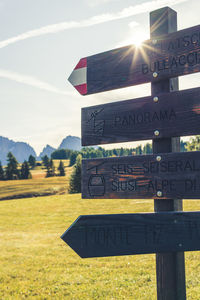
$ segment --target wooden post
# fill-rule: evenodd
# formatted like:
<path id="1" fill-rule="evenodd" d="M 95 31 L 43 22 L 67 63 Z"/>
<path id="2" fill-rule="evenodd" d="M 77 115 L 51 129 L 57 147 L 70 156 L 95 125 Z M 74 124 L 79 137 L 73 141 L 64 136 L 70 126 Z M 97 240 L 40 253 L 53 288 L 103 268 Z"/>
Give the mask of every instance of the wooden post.
<path id="1" fill-rule="evenodd" d="M 172 253 L 156 254 L 157 291 L 157 300 L 186 300 L 185 277 L 185 273 L 184 252 L 174 252 Z M 156 38 L 160 35 L 177 31 L 177 13 L 169 7 L 164 7 L 150 13 L 150 29 L 151 39 L 154 39 L 156 44 Z M 180 152 L 180 138 L 166 138 L 164 139 L 157 139 L 153 140 L 153 153 Z M 178 78 L 173 78 L 160 81 L 152 84 L 151 87 L 152 95 L 156 96 L 158 93 L 169 92 L 178 90 Z M 171 199 L 165 200 L 154 200 L 154 208 L 155 212 L 168 211 L 178 211 L 182 210 L 182 200 Z"/>

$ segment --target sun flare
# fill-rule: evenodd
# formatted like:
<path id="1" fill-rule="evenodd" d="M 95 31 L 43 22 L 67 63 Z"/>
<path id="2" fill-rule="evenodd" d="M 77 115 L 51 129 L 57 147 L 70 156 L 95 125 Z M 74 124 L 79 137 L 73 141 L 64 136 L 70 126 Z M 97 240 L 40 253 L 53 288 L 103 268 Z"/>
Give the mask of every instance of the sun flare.
<path id="1" fill-rule="evenodd" d="M 148 36 L 143 33 L 134 33 L 130 39 L 131 41 L 132 39 L 132 44 L 136 47 L 138 48 L 141 47 L 144 41 L 147 40 Z"/>
<path id="2" fill-rule="evenodd" d="M 139 39 L 136 39 L 133 43 L 134 46 L 138 48 L 140 48 L 142 46 L 144 39 L 137 38 Z"/>

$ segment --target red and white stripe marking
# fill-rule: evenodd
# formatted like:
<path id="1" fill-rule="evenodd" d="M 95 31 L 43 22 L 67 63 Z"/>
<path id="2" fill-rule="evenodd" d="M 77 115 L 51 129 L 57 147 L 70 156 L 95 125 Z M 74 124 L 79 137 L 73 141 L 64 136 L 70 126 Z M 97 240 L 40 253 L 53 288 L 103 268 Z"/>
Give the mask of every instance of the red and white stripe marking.
<path id="1" fill-rule="evenodd" d="M 79 93 L 83 95 L 87 94 L 87 58 L 82 58 L 76 66 L 75 68 L 68 79 L 71 84 L 77 89 Z"/>

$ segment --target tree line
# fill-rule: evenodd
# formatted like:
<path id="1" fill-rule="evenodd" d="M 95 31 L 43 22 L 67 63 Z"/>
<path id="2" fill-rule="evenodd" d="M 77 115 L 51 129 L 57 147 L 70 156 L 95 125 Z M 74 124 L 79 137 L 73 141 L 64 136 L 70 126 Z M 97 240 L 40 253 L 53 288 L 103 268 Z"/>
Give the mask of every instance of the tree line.
<path id="1" fill-rule="evenodd" d="M 101 147 L 96 148 L 92 147 L 83 147 L 80 151 L 76 151 L 68 149 L 62 149 L 56 150 L 51 154 L 51 158 L 54 159 L 69 159 L 70 161 L 69 165 L 72 166 L 75 164 L 77 156 L 80 154 L 82 158 L 94 158 L 115 157 L 132 155 L 151 154 L 152 152 L 152 146 L 150 143 L 146 143 L 144 146 L 140 145 L 134 148 L 122 148 L 124 147 L 119 148 L 107 149 L 107 150 Z M 187 150 L 186 145 L 187 147 L 187 143 L 181 141 L 181 151 L 185 151 Z"/>
<path id="2" fill-rule="evenodd" d="M 134 148 L 123 148 L 105 149 L 101 147 L 96 148 L 92 147 L 84 147 L 79 151 L 75 151 L 68 149 L 61 149 L 57 150 L 52 153 L 50 159 L 46 154 L 42 159 L 42 164 L 46 170 L 46 177 L 59 176 L 65 176 L 65 168 L 62 159 L 69 159 L 69 166 L 73 166 L 73 170 L 70 178 L 69 185 L 69 193 L 81 193 L 81 162 L 82 158 L 92 158 L 115 157 L 133 155 L 148 154 L 152 154 L 152 146 L 150 143 L 146 143 L 144 146 L 140 145 Z M 10 151 L 7 156 L 7 166 L 3 168 L 0 162 L 0 180 L 27 179 L 31 178 L 30 169 L 38 165 L 41 165 L 41 163 L 36 161 L 35 157 L 30 154 L 28 161 L 24 161 L 20 168 L 16 159 Z M 185 151 L 200 150 L 200 136 L 197 136 L 186 143 L 181 141 L 181 151 Z M 59 159 L 60 161 L 57 171 L 54 165 L 53 159 Z"/>
<path id="3" fill-rule="evenodd" d="M 41 163 L 37 162 L 35 157 L 31 155 L 29 157 L 27 162 L 26 160 L 21 164 L 20 165 L 14 155 L 10 152 L 7 155 L 7 164 L 4 168 L 1 163 L 0 161 L 0 180 L 12 180 L 27 179 L 31 179 L 32 177 L 30 170 L 34 168 L 37 165 L 41 165 Z M 42 158 L 42 162 L 46 169 L 46 177 L 57 176 L 65 176 L 65 172 L 64 165 L 62 161 L 61 160 L 57 169 L 59 173 L 56 173 L 56 169 L 53 162 L 53 159 L 49 159 L 47 155 Z"/>

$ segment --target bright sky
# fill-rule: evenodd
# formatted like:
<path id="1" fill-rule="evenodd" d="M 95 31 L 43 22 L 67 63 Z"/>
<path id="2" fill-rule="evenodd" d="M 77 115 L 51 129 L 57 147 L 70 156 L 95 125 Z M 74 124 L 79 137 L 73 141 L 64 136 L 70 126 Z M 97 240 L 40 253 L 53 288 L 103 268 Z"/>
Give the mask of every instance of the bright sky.
<path id="1" fill-rule="evenodd" d="M 67 79 L 78 62 L 80 58 L 113 49 L 119 46 L 126 45 L 136 42 L 140 39 L 149 39 L 149 12 L 160 7 L 169 6 L 178 12 L 178 30 L 200 24 L 200 0 L 49 0 L 0 0 L 0 105 L 1 109 L 0 126 L 0 135 L 19 141 L 28 142 L 39 153 L 45 145 L 49 144 L 54 147 L 58 147 L 62 139 L 68 135 L 75 135 L 80 136 L 81 123 L 80 108 L 97 104 L 145 96 L 150 94 L 150 84 L 83 97 L 68 83 Z M 180 79 L 180 89 L 200 86 L 200 73 L 193 75 L 185 76 Z"/>

